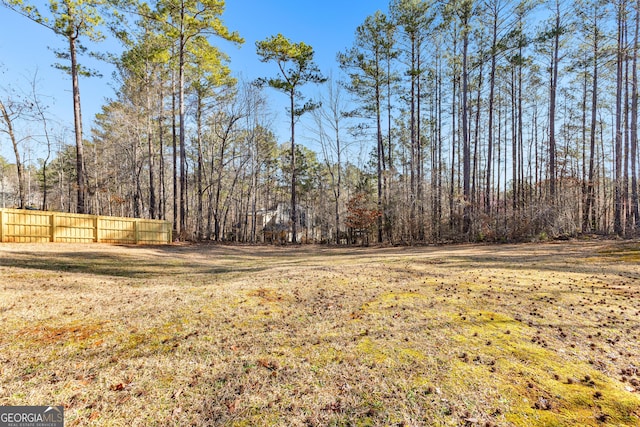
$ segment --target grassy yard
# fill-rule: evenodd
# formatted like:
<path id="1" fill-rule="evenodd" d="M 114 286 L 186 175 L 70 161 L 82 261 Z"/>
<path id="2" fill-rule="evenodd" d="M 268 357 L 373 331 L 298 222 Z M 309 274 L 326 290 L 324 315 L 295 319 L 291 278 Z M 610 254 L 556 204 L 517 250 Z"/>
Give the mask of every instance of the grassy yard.
<path id="1" fill-rule="evenodd" d="M 409 248 L 233 247 L 198 245 L 155 247 L 0 244 L 0 405 L 65 405 L 66 426 L 603 426 L 639 426 L 640 416 L 640 242 L 569 242 L 556 244 Z"/>

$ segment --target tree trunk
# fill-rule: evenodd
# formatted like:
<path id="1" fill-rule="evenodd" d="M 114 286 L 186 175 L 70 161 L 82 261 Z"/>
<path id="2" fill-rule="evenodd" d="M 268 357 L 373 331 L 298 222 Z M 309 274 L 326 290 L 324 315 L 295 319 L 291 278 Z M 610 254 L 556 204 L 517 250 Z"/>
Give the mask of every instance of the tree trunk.
<path id="1" fill-rule="evenodd" d="M 470 163 L 471 159 L 469 133 L 468 120 L 468 55 L 469 37 L 468 19 L 465 19 L 462 24 L 464 33 L 463 40 L 462 73 L 462 104 L 461 108 L 462 120 L 463 167 L 463 196 L 464 200 L 463 217 L 463 233 L 468 239 L 471 226 L 470 185 Z"/>
<path id="2" fill-rule="evenodd" d="M 511 199 L 512 203 L 512 212 L 514 224 L 516 224 L 516 220 L 518 193 L 518 166 L 517 162 L 518 154 L 517 146 L 518 136 L 518 129 L 516 124 L 517 120 L 517 107 L 516 95 L 517 89 L 516 68 L 515 70 L 516 64 L 512 62 L 511 75 L 511 113 L 510 117 L 511 121 L 511 152 L 512 156 L 511 160 L 512 186 L 512 195 Z"/>
<path id="3" fill-rule="evenodd" d="M 457 117 L 456 111 L 457 99 L 457 73 L 455 62 L 452 67 L 452 83 L 451 114 L 452 130 L 451 135 L 452 141 L 451 150 L 450 177 L 449 200 L 449 217 L 450 231 L 453 231 L 456 226 L 454 205 L 455 187 L 456 154 L 457 148 L 456 133 L 457 125 L 456 127 Z M 457 55 L 457 31 L 454 23 L 453 46 L 453 55 Z"/>
<path id="4" fill-rule="evenodd" d="M 19 204 L 18 208 L 22 209 L 26 207 L 26 198 L 24 186 L 24 178 L 23 165 L 21 159 L 17 140 L 15 135 L 11 118 L 2 101 L 0 101 L 0 112 L 5 123 L 6 127 L 6 131 L 11 141 L 16 160 L 16 164 L 18 183 L 18 198 Z"/>
<path id="5" fill-rule="evenodd" d="M 85 199 L 86 189 L 85 185 L 84 156 L 81 109 L 79 85 L 79 66 L 77 62 L 77 50 L 76 39 L 73 35 L 68 37 L 71 66 L 72 87 L 73 95 L 74 123 L 76 150 L 76 158 L 77 198 L 76 211 L 81 214 L 85 213 Z"/>
<path id="6" fill-rule="evenodd" d="M 523 98 L 522 94 L 523 82 L 523 69 L 524 65 L 523 52 L 523 44 L 520 42 L 519 57 L 517 72 L 517 103 L 518 151 L 518 164 L 517 170 L 519 171 L 518 180 L 518 189 L 517 193 L 518 197 L 518 209 L 520 210 L 524 209 L 525 198 L 524 193 L 524 145 L 523 106 Z M 522 21 L 518 25 L 523 26 Z"/>
<path id="7" fill-rule="evenodd" d="M 381 99 L 380 82 L 379 78 L 380 74 L 380 60 L 378 47 L 376 47 L 375 57 L 376 77 L 375 87 L 376 119 L 377 162 L 377 206 L 379 211 L 383 212 L 382 173 L 382 166 L 384 153 L 383 148 L 383 143 L 381 119 Z M 383 229 L 382 214 L 377 219 L 377 239 L 378 243 L 382 243 L 383 239 Z"/>
<path id="8" fill-rule="evenodd" d="M 549 187 L 551 200 L 551 204 L 555 206 L 556 190 L 556 147 L 555 132 L 557 85 L 558 74 L 559 54 L 560 26 L 561 22 L 560 11 L 560 1 L 556 0 L 556 10 L 551 67 L 550 95 L 549 104 Z"/>
<path id="9" fill-rule="evenodd" d="M 294 102 L 295 94 L 293 90 L 290 93 L 290 109 L 291 131 L 291 206 L 291 220 L 292 224 L 291 228 L 292 238 L 292 243 L 297 243 L 297 210 L 296 183 L 297 173 L 296 168 L 295 135 L 295 112 L 294 108 L 295 106 Z"/>
<path id="10" fill-rule="evenodd" d="M 386 54 L 386 62 L 387 68 L 386 81 L 387 103 L 386 107 L 387 113 L 387 157 L 384 179 L 384 184 L 385 204 L 384 209 L 385 227 L 387 230 L 387 238 L 389 242 L 393 242 L 393 228 L 392 219 L 389 210 L 390 196 L 391 174 L 386 172 L 389 171 L 393 171 L 393 160 L 392 127 L 392 67 L 391 69 L 392 57 L 391 49 L 392 43 L 389 39 Z"/>
<path id="11" fill-rule="evenodd" d="M 585 63 L 584 76 L 582 88 L 583 90 L 581 108 L 581 120 L 582 160 L 582 173 L 581 180 L 582 202 L 582 232 L 584 233 L 588 231 L 589 225 L 589 212 L 587 208 L 588 191 L 587 172 L 587 117 L 588 79 L 586 57 L 585 53 Z"/>
<path id="12" fill-rule="evenodd" d="M 415 69 L 416 99 L 415 135 L 417 168 L 416 179 L 417 219 L 418 223 L 417 236 L 417 240 L 422 242 L 425 238 L 424 217 L 424 175 L 423 146 L 421 128 L 422 124 L 421 115 L 421 108 L 422 88 L 420 76 L 421 76 L 421 60 L 422 40 L 419 34 L 416 41 L 416 64 L 417 68 Z"/>
<path id="13" fill-rule="evenodd" d="M 335 123 L 336 152 L 337 160 L 337 181 L 335 191 L 335 211 L 336 233 L 336 244 L 339 245 L 340 243 L 340 200 L 341 196 L 342 174 L 342 165 L 341 160 L 342 154 L 341 141 L 339 131 L 339 126 L 338 124 L 340 111 L 334 111 Z"/>
<path id="14" fill-rule="evenodd" d="M 160 219 L 165 220 L 166 218 L 166 201 L 165 172 L 164 145 L 164 96 L 162 87 L 163 83 L 161 81 L 160 86 L 158 126 L 159 148 L 159 165 L 160 197 Z"/>
<path id="15" fill-rule="evenodd" d="M 203 191 L 203 161 L 202 138 L 202 111 L 203 107 L 201 94 L 197 94 L 196 117 L 196 122 L 197 132 L 196 136 L 197 152 L 196 186 L 197 190 L 197 201 L 196 228 L 197 240 L 200 241 L 203 239 L 203 224 L 204 220 L 203 201 L 204 194 Z"/>
<path id="16" fill-rule="evenodd" d="M 494 11 L 492 30 L 491 61 L 489 84 L 488 114 L 487 135 L 487 150 L 486 173 L 485 196 L 485 212 L 488 216 L 491 211 L 492 180 L 493 152 L 493 131 L 494 111 L 495 89 L 495 82 L 497 55 L 498 15 L 497 7 Z"/>
<path id="17" fill-rule="evenodd" d="M 593 62 L 593 77 L 592 86 L 590 140 L 590 151 L 589 166 L 587 188 L 587 202 L 585 208 L 587 218 L 591 217 L 587 230 L 594 231 L 598 229 L 596 209 L 595 186 L 594 188 L 595 172 L 596 140 L 597 124 L 598 90 L 598 84 L 599 70 L 598 66 L 599 60 L 599 52 L 598 39 L 594 39 Z"/>
<path id="18" fill-rule="evenodd" d="M 172 72 L 172 157 L 173 169 L 172 173 L 173 191 L 172 205 L 173 217 L 173 234 L 174 238 L 179 238 L 178 233 L 178 192 L 179 194 L 178 185 L 178 141 L 176 119 L 176 98 L 175 77 L 175 73 Z"/>
<path id="19" fill-rule="evenodd" d="M 259 157 L 258 152 L 258 139 L 255 135 L 255 127 L 254 129 L 252 141 L 253 145 L 251 150 L 252 178 L 252 190 L 251 205 L 252 219 L 250 237 L 250 243 L 256 243 L 257 229 L 257 208 L 258 186 L 258 176 L 260 169 L 258 161 Z"/>
<path id="20" fill-rule="evenodd" d="M 478 155 L 478 151 L 480 135 L 481 110 L 481 103 L 482 99 L 481 97 L 483 84 L 484 70 L 484 64 L 481 64 L 479 69 L 478 78 L 478 84 L 476 98 L 476 111 L 474 135 L 473 159 L 472 163 L 471 192 L 471 214 L 473 215 L 477 205 L 477 187 Z"/>
<path id="21" fill-rule="evenodd" d="M 150 219 L 156 219 L 156 202 L 155 179 L 154 161 L 153 138 L 153 129 L 152 122 L 150 89 L 148 86 L 146 93 L 147 115 L 147 146 L 148 150 L 149 176 L 149 215 Z"/>
<path id="22" fill-rule="evenodd" d="M 618 26 L 617 39 L 616 72 L 616 89 L 615 112 L 615 151 L 614 155 L 615 159 L 614 169 L 614 232 L 621 237 L 624 233 L 622 221 L 622 91 L 623 81 L 624 43 L 623 36 L 626 0 L 621 0 L 618 5 L 618 11 L 617 22 Z"/>
<path id="23" fill-rule="evenodd" d="M 638 127 L 638 91 L 637 64 L 638 48 L 640 25 L 640 0 L 636 4 L 635 25 L 633 49 L 632 68 L 632 77 L 631 130 L 631 165 L 632 207 L 631 205 L 634 220 L 633 222 L 636 232 L 640 227 L 640 213 L 638 195 L 637 166 L 638 158 L 637 154 L 638 136 L 637 125 Z"/>
<path id="24" fill-rule="evenodd" d="M 441 67 L 442 63 L 442 59 L 440 55 L 438 55 L 437 74 L 437 116 L 438 127 L 437 132 L 437 155 L 436 164 L 437 172 L 436 183 L 437 190 L 435 216 L 437 230 L 436 233 L 436 240 L 440 241 L 442 233 L 441 234 L 442 222 L 442 171 L 443 167 L 442 160 L 442 98 L 442 71 Z"/>
<path id="25" fill-rule="evenodd" d="M 185 61 L 185 36 L 181 30 L 179 45 L 179 80 L 178 85 L 179 131 L 179 146 L 180 168 L 180 194 L 179 201 L 180 221 L 179 234 L 184 239 L 186 232 L 186 194 L 187 190 L 186 163 L 185 119 L 185 110 L 184 91 L 185 79 L 184 75 Z M 184 5 L 181 14 L 181 25 L 184 19 Z"/>
<path id="26" fill-rule="evenodd" d="M 36 83 L 34 79 L 32 88 L 34 100 L 33 101 L 36 112 L 42 122 L 43 130 L 43 135 L 47 146 L 46 155 L 42 162 L 42 199 L 41 210 L 47 210 L 49 189 L 48 172 L 49 161 L 51 157 L 52 145 L 51 137 L 49 133 L 48 123 L 42 107 L 38 99 L 36 92 Z"/>
<path id="27" fill-rule="evenodd" d="M 416 209 L 418 201 L 417 198 L 417 172 L 418 170 L 416 124 L 416 45 L 415 34 L 411 32 L 411 51 L 409 75 L 410 77 L 410 137 L 411 150 L 410 163 L 410 239 L 413 240 L 416 238 Z"/>
<path id="28" fill-rule="evenodd" d="M 624 233 L 626 234 L 629 229 L 632 222 L 631 217 L 629 186 L 629 166 L 630 144 L 630 121 L 629 117 L 630 111 L 630 104 L 629 93 L 630 89 L 629 68 L 628 40 L 628 29 L 626 15 L 624 21 L 623 39 L 624 51 L 624 77 L 623 124 L 623 133 L 624 137 L 623 144 L 622 188 L 622 216 Z"/>

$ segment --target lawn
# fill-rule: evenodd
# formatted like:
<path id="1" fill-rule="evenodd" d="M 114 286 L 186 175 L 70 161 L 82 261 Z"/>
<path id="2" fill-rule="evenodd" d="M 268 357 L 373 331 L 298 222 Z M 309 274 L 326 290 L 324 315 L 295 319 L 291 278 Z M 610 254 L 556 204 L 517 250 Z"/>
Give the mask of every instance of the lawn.
<path id="1" fill-rule="evenodd" d="M 64 405 L 66 426 L 639 426 L 640 418 L 640 242 L 576 241 L 557 243 L 490 246 L 471 245 L 407 248 L 356 248 L 183 245 L 143 247 L 55 244 L 0 244 L 0 405 Z"/>

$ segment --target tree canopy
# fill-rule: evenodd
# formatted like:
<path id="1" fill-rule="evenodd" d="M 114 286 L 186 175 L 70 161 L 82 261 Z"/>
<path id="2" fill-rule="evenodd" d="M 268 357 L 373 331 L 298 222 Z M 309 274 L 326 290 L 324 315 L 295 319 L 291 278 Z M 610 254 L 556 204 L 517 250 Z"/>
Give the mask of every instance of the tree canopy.
<path id="1" fill-rule="evenodd" d="M 292 41 L 280 32 L 255 43 L 255 63 L 273 70 L 251 82 L 236 73 L 226 47 L 243 45 L 242 36 L 226 26 L 224 0 L 159 0 L 147 3 L 68 0 L 55 0 L 43 6 L 23 0 L 2 0 L 3 5 L 46 27 L 66 42 L 59 67 L 71 74 L 74 105 L 74 143 L 70 147 L 63 132 L 48 138 L 48 160 L 39 162 L 24 154 L 44 150 L 29 131 L 47 116 L 11 117 L 5 100 L 3 143 L 10 140 L 9 121 L 23 137 L 1 180 L 15 207 L 31 201 L 52 209 L 171 219 L 180 239 L 264 242 L 268 233 L 280 233 L 277 240 L 346 243 L 356 228 L 379 243 L 530 240 L 594 233 L 634 236 L 640 233 L 637 133 L 637 66 L 640 8 L 634 1 L 557 1 L 459 0 L 448 2 L 424 0 L 391 0 L 387 8 L 363 17 L 336 57 L 339 70 L 327 85 L 324 74 L 333 64 L 318 64 L 314 48 L 306 41 Z M 113 34 L 122 41 L 123 53 L 116 55 L 115 97 L 106 101 L 89 134 L 83 134 L 79 82 L 93 71 L 82 66 L 85 47 Z M 376 227 L 355 228 L 349 218 L 349 201 L 366 200 Z M 277 113 L 269 101 L 269 88 L 286 95 L 287 135 L 278 135 Z M 112 17 L 127 17 L 120 24 Z"/>

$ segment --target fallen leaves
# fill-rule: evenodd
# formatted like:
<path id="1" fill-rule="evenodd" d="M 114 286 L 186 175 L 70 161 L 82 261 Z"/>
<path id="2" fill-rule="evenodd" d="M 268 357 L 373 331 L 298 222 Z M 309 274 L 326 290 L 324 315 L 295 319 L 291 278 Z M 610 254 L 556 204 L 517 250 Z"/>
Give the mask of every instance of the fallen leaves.
<path id="1" fill-rule="evenodd" d="M 117 383 L 119 384 L 114 384 L 110 386 L 110 390 L 113 391 L 121 391 L 125 390 L 126 386 L 124 383 Z"/>
<path id="2" fill-rule="evenodd" d="M 267 369 L 271 371 L 274 371 L 280 368 L 277 362 L 269 359 L 261 358 L 262 359 L 258 359 L 257 364 L 259 366 Z"/>
<path id="3" fill-rule="evenodd" d="M 171 396 L 171 399 L 176 400 L 178 399 L 183 392 L 183 389 L 181 388 L 176 390 L 175 390 Z"/>

